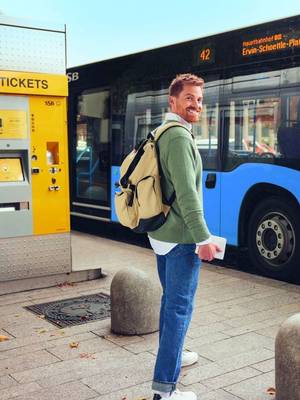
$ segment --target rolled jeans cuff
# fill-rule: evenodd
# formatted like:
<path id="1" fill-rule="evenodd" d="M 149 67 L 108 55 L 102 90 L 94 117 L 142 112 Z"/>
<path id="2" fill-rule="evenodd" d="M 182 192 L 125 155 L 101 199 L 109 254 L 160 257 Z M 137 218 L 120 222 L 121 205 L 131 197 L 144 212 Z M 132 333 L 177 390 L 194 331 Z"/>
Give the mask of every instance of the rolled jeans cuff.
<path id="1" fill-rule="evenodd" d="M 153 381 L 152 384 L 152 390 L 164 393 L 169 393 L 173 392 L 176 388 L 176 383 L 169 383 Z"/>

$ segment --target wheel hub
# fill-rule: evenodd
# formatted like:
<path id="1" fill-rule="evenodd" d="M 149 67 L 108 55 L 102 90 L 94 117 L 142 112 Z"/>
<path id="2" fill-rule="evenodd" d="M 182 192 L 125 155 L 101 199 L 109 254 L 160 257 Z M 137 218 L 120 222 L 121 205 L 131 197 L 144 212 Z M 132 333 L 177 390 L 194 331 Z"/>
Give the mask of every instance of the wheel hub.
<path id="1" fill-rule="evenodd" d="M 258 226 L 256 234 L 256 244 L 259 252 L 270 264 L 277 265 L 281 264 L 290 258 L 295 248 L 295 238 L 292 226 L 287 217 L 280 214 L 274 214 L 265 216 Z"/>

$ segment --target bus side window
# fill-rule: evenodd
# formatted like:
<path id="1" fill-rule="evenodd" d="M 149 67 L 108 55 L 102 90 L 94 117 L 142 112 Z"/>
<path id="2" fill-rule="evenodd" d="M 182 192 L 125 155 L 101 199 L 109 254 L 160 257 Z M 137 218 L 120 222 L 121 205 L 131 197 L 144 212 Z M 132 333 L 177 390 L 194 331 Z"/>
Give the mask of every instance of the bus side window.
<path id="1" fill-rule="evenodd" d="M 235 101 L 231 101 L 225 112 L 226 125 L 228 130 L 228 149 L 226 157 L 225 169 L 230 170 L 245 162 L 269 162 L 278 154 L 277 149 L 277 130 L 279 103 L 279 98 L 274 97 L 270 98 L 255 98 Z"/>
<path id="2" fill-rule="evenodd" d="M 125 154 L 129 153 L 136 145 L 146 138 L 148 134 L 161 124 L 164 119 L 165 114 L 168 112 L 168 97 L 166 89 L 155 91 L 147 91 L 138 93 L 132 93 L 128 95 L 127 100 L 125 126 Z"/>
<path id="3" fill-rule="evenodd" d="M 288 96 L 284 98 L 287 104 L 287 109 L 284 115 L 280 126 L 278 130 L 278 149 L 282 157 L 288 159 L 300 159 L 300 96 Z"/>

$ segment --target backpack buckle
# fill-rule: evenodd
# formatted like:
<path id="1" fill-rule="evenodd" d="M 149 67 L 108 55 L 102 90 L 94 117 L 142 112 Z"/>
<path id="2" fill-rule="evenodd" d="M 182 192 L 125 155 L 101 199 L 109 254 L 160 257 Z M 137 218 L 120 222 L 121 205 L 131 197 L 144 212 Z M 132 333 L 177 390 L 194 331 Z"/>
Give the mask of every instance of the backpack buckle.
<path id="1" fill-rule="evenodd" d="M 148 141 L 150 138 L 150 140 L 154 140 L 155 137 L 153 133 L 151 132 L 149 132 L 147 136 Z"/>

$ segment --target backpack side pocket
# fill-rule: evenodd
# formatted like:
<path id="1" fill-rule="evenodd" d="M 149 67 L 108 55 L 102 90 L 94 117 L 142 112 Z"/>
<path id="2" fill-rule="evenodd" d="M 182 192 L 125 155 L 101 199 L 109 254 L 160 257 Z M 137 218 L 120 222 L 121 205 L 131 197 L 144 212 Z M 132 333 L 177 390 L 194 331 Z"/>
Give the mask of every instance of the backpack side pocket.
<path id="1" fill-rule="evenodd" d="M 121 224 L 128 227 L 132 229 L 136 227 L 138 222 L 137 204 L 134 198 L 136 194 L 130 190 L 124 190 L 115 194 L 115 205 L 116 213 Z"/>
<path id="2" fill-rule="evenodd" d="M 148 176 L 138 182 L 136 189 L 136 196 L 138 204 L 139 210 L 139 218 L 146 219 L 160 214 L 162 210 L 162 206 L 160 185 L 156 183 L 155 177 L 151 176 Z"/>

